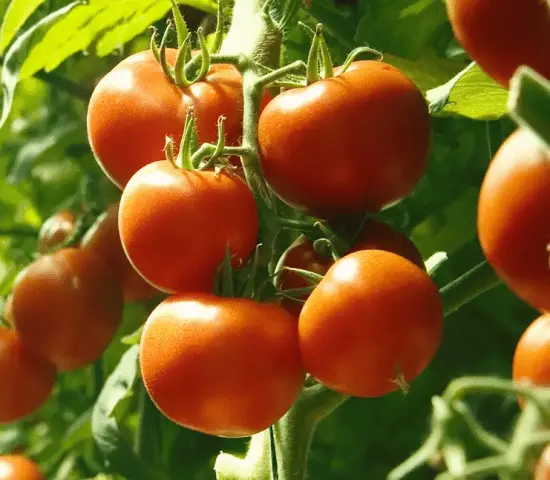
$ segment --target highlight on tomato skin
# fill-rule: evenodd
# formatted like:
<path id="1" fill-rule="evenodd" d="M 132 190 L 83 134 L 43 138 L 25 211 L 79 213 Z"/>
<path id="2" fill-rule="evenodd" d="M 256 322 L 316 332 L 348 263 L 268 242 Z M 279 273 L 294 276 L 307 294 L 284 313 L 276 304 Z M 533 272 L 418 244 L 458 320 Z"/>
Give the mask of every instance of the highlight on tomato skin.
<path id="1" fill-rule="evenodd" d="M 395 253 L 411 261 L 424 270 L 425 267 L 422 256 L 412 241 L 403 234 L 386 223 L 373 219 L 367 219 L 349 253 L 361 250 L 383 250 Z M 311 241 L 305 239 L 288 251 L 283 262 L 284 266 L 308 270 L 323 275 L 335 261 L 331 258 L 325 257 L 316 252 Z M 289 271 L 283 271 L 280 275 L 280 289 L 287 289 L 308 287 L 308 282 L 299 275 Z M 288 311 L 298 317 L 304 303 L 287 298 L 283 298 L 281 305 Z M 309 295 L 302 295 L 302 300 L 306 299 Z"/>
<path id="2" fill-rule="evenodd" d="M 109 206 L 98 218 L 94 224 L 86 233 L 82 239 L 80 245 L 82 249 L 92 251 L 104 257 L 115 271 L 119 277 L 122 286 L 125 302 L 139 302 L 151 299 L 162 292 L 156 289 L 145 281 L 133 267 L 126 256 L 122 245 L 118 226 L 119 202 Z"/>
<path id="3" fill-rule="evenodd" d="M 40 229 L 38 237 L 38 251 L 43 254 L 51 251 L 57 247 L 59 247 L 75 232 L 77 220 L 76 214 L 71 210 L 65 209 L 59 211 L 44 221 Z"/>
<path id="4" fill-rule="evenodd" d="M 335 69 L 335 77 L 318 81 L 306 87 L 287 90 L 277 96 L 266 106 L 259 118 L 258 137 L 261 154 L 261 167 L 266 180 L 278 196 L 287 203 L 314 216 L 327 219 L 344 214 L 376 212 L 395 203 L 410 193 L 426 171 L 431 143 L 431 120 L 425 99 L 414 83 L 398 69 L 386 63 L 375 61 L 358 61 L 353 63 L 345 73 L 339 74 L 339 69 Z"/>
<path id="5" fill-rule="evenodd" d="M 92 363 L 99 358 L 112 340 L 122 320 L 123 299 L 121 287 L 117 276 L 105 259 L 95 253 L 76 248 L 65 248 L 54 253 L 40 257 L 20 272 L 14 281 L 13 292 L 13 316 L 14 326 L 22 340 L 29 349 L 42 356 L 55 365 L 59 371 L 68 371 L 77 369 Z"/>
<path id="6" fill-rule="evenodd" d="M 533 321 L 524 332 L 517 343 L 513 358 L 512 373 L 513 380 L 517 382 L 528 382 L 529 384 L 541 386 L 550 386 L 550 314 L 543 314 Z"/>
<path id="7" fill-rule="evenodd" d="M 507 138 L 493 157 L 482 184 L 478 201 L 477 225 L 479 239 L 484 255 L 502 280 L 517 296 L 537 309 L 543 311 L 550 311 L 550 273 L 549 264 L 550 224 L 547 213 L 550 209 L 550 151 L 532 134 L 528 130 L 518 129 Z"/>
<path id="8" fill-rule="evenodd" d="M 26 347 L 15 330 L 11 330 L 0 326 L 0 424 L 6 424 L 20 420 L 39 409 L 46 401 L 52 392 L 56 379 L 56 367 Z"/>
<path id="9" fill-rule="evenodd" d="M 238 176 L 226 171 L 219 173 L 209 170 L 192 172 L 178 168 L 167 161 L 158 161 L 145 166 L 135 174 L 127 185 L 122 195 L 119 213 L 119 229 L 124 251 L 135 269 L 151 284 L 166 293 L 203 292 L 212 292 L 216 273 L 225 256 L 228 247 L 232 258 L 232 266 L 236 268 L 243 266 L 255 250 L 259 225 L 258 209 L 253 195 L 247 184 Z"/>
<path id="10" fill-rule="evenodd" d="M 39 467 L 38 464 L 28 457 L 21 455 L 2 455 L 0 458 L 0 480 L 46 480 Z"/>
<path id="11" fill-rule="evenodd" d="M 282 417 L 298 397 L 305 376 L 300 357 L 296 319 L 279 306 L 272 303 L 262 303 L 242 298 L 222 298 L 209 294 L 189 294 L 169 297 L 154 310 L 146 321 L 140 345 L 140 365 L 143 381 L 150 396 L 159 409 L 174 422 L 189 429 L 224 437 L 244 437 L 263 431 Z"/>
<path id="12" fill-rule="evenodd" d="M 222 114 L 225 118 L 226 145 L 237 145 L 242 135 L 242 115 L 243 103 L 241 75 L 233 65 L 212 65 L 210 71 L 204 79 L 182 90 L 167 78 L 151 51 L 147 50 L 130 56 L 123 60 L 101 79 L 94 90 L 89 103 L 87 115 L 87 130 L 89 142 L 97 161 L 105 173 L 116 186 L 123 189 L 134 173 L 147 164 L 162 159 L 166 135 L 172 137 L 175 145 L 179 145 L 189 107 L 194 106 L 199 143 L 215 143 L 217 139 L 217 123 Z M 172 66 L 176 63 L 177 49 L 169 48 L 165 50 L 167 61 Z M 262 101 L 262 107 L 272 98 L 267 91 Z"/>
<path id="13" fill-rule="evenodd" d="M 448 16 L 456 38 L 473 60 L 477 62 L 484 71 L 507 89 L 510 79 L 519 66 L 527 65 L 550 79 L 550 37 L 547 33 L 550 29 L 550 8 L 546 1 L 536 0 L 482 0 L 447 0 L 446 4 Z"/>
<path id="14" fill-rule="evenodd" d="M 438 289 L 426 272 L 408 260 L 396 254 L 380 250 L 362 250 L 345 255 L 331 267 L 306 301 L 299 318 L 299 334 L 300 348 L 305 368 L 313 377 L 333 390 L 352 396 L 365 397 L 380 397 L 398 389 L 400 383 L 413 381 L 431 362 L 441 343 L 443 331 L 443 308 Z"/>

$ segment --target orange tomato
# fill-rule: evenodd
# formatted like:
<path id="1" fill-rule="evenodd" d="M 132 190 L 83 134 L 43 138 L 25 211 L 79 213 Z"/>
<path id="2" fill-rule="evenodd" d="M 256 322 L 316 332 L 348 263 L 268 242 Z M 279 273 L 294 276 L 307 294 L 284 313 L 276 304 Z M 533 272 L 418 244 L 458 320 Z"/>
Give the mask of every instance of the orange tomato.
<path id="1" fill-rule="evenodd" d="M 53 388 L 56 378 L 56 370 L 53 365 L 27 348 L 15 331 L 0 326 L 0 423 L 10 423 L 21 419 L 37 410 L 45 403 Z M 2 477 L 2 464 L 0 459 L 0 478 L 20 478 L 18 477 Z"/>
<path id="2" fill-rule="evenodd" d="M 550 246 L 550 223 L 547 216 L 550 211 L 550 151 L 541 144 L 536 137 L 526 130 L 517 129 L 502 145 L 495 155 L 487 171 L 482 184 L 478 204 L 478 235 L 485 256 L 505 284 L 518 296 L 539 310 L 550 310 L 550 270 L 549 266 Z"/>
<path id="3" fill-rule="evenodd" d="M 345 394 L 362 397 L 378 397 L 398 389 L 397 379 L 403 377 L 408 383 L 418 376 L 432 360 L 441 343 L 443 328 L 443 309 L 441 297 L 435 284 L 423 270 L 408 260 L 393 253 L 380 250 L 361 250 L 343 257 L 331 267 L 305 303 L 299 318 L 299 338 L 302 357 L 306 369 L 311 375 L 330 388 Z"/>
<path id="4" fill-rule="evenodd" d="M 121 321 L 123 303 L 122 292 L 116 274 L 103 258 L 92 252 L 74 248 L 67 248 L 37 259 L 20 273 L 14 282 L 13 295 L 13 318 L 15 327 L 26 346 L 50 361 L 61 371 L 73 370 L 91 363 L 100 357 L 111 341 Z"/>
<path id="5" fill-rule="evenodd" d="M 81 242 L 81 248 L 85 250 L 90 250 L 104 257 L 118 274 L 122 284 L 125 301 L 130 302 L 137 302 L 150 299 L 156 295 L 161 293 L 146 282 L 136 271 L 130 263 L 123 249 L 118 228 L 118 224 L 119 202 L 110 206 L 97 220 L 84 236 Z"/>
<path id="6" fill-rule="evenodd" d="M 8 455 L 6 456 L 0 456 L 0 480 L 45 480 L 45 478 L 42 474 L 38 465 L 30 459 L 21 455 Z"/>
<path id="7" fill-rule="evenodd" d="M 151 314 L 145 324 L 141 341 L 139 358 L 143 380 L 149 394 L 160 410 L 173 421 L 188 428 L 209 434 L 227 437 L 249 436 L 265 429 L 282 417 L 298 396 L 304 377 L 299 351 L 296 320 L 278 305 L 258 302 L 241 298 L 220 298 L 210 294 L 190 294 L 170 297 L 160 304 Z"/>
<path id="8" fill-rule="evenodd" d="M 70 210 L 61 210 L 45 220 L 40 229 L 38 239 L 38 249 L 41 254 L 47 253 L 60 246 L 72 235 L 75 230 L 77 219 L 75 213 Z"/>

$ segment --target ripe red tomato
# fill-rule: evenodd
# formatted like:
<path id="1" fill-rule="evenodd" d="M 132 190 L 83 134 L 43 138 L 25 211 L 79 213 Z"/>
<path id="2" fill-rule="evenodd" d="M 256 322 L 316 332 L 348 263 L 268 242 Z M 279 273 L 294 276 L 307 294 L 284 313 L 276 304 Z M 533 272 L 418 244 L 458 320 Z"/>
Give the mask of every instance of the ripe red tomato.
<path id="1" fill-rule="evenodd" d="M 399 387 L 393 380 L 402 375 L 408 383 L 418 376 L 432 360 L 441 342 L 443 327 L 443 306 L 437 287 L 426 273 L 413 263 L 396 254 L 380 250 L 361 250 L 343 257 L 332 266 L 307 300 L 299 317 L 299 338 L 302 357 L 306 370 L 314 377 L 330 388 L 349 395 L 364 397 L 379 397 L 395 390 Z"/>
<path id="2" fill-rule="evenodd" d="M 21 455 L 7 455 L 5 456 L 0 456 L 0 480 L 45 480 L 45 478 L 42 474 L 38 465 L 30 459 Z"/>
<path id="3" fill-rule="evenodd" d="M 10 423 L 21 419 L 37 410 L 49 397 L 56 379 L 56 370 L 54 366 L 28 349 L 15 332 L 4 327 L 0 327 L 0 393 L 0 424 Z M 2 467 L 0 462 L 0 479 L 16 477 L 2 477 L 1 471 Z"/>
<path id="4" fill-rule="evenodd" d="M 73 370 L 91 363 L 100 357 L 114 336 L 121 321 L 123 301 L 121 288 L 115 273 L 103 258 L 92 252 L 74 248 L 67 248 L 37 259 L 20 273 L 14 282 L 13 295 L 13 318 L 15 327 L 25 345 L 51 362 L 61 371 Z"/>
<path id="5" fill-rule="evenodd" d="M 137 302 L 150 299 L 160 292 L 146 282 L 136 271 L 130 263 L 124 252 L 121 241 L 118 226 L 119 202 L 110 206 L 97 220 L 84 236 L 81 242 L 81 248 L 85 250 L 90 250 L 104 257 L 109 263 L 118 275 L 121 280 L 125 302 Z"/>
<path id="6" fill-rule="evenodd" d="M 140 347 L 141 372 L 147 391 L 160 410 L 169 418 L 182 426 L 209 434 L 227 437 L 249 436 L 267 428 L 285 414 L 299 394 L 304 377 L 299 351 L 296 320 L 278 305 L 258 302 L 241 298 L 220 298 L 210 294 L 190 294 L 170 297 L 160 304 L 151 314 L 145 324 Z"/>
<path id="7" fill-rule="evenodd" d="M 478 234 L 485 256 L 501 278 L 518 296 L 538 309 L 550 310 L 550 270 L 549 266 L 550 224 L 547 217 L 550 210 L 550 152 L 542 146 L 534 136 L 527 131 L 520 129 L 513 133 L 498 150 L 487 171 L 481 189 L 478 205 Z"/>
<path id="8" fill-rule="evenodd" d="M 72 235 L 76 227 L 77 218 L 74 212 L 70 210 L 62 210 L 45 220 L 40 229 L 38 239 L 38 249 L 40 253 L 47 253 L 60 246 Z"/>
<path id="9" fill-rule="evenodd" d="M 457 39 L 472 58 L 492 77 L 507 88 L 510 78 L 520 65 L 528 65 L 550 79 L 550 9 L 544 0 L 523 0 L 519 2 L 512 0 L 447 0 L 446 4 L 450 21 Z"/>
<path id="10" fill-rule="evenodd" d="M 533 480 L 550 480 L 550 446 L 547 446 L 544 450 L 537 464 L 534 475 Z"/>
<path id="11" fill-rule="evenodd" d="M 385 250 L 396 254 L 408 259 L 423 269 L 425 268 L 421 254 L 411 240 L 401 233 L 384 223 L 373 219 L 367 219 L 350 252 L 362 250 Z M 334 262 L 332 258 L 324 257 L 315 252 L 313 245 L 310 241 L 305 240 L 288 251 L 284 261 L 284 266 L 308 270 L 324 275 Z M 284 289 L 304 288 L 309 283 L 299 275 L 288 271 L 282 271 L 280 287 Z M 284 308 L 297 317 L 302 309 L 303 303 L 286 298 L 281 302 Z M 308 295 L 300 297 L 305 300 Z"/>
<path id="12" fill-rule="evenodd" d="M 217 142 L 217 119 L 222 115 L 226 116 L 225 129 L 227 145 L 237 145 L 242 135 L 242 114 L 243 106 L 241 74 L 231 65 L 213 65 L 205 79 L 181 90 L 168 79 L 150 51 L 143 51 L 125 59 L 100 80 L 93 93 L 89 104 L 87 119 L 88 137 L 95 156 L 105 173 L 118 187 L 123 188 L 135 172 L 147 164 L 162 158 L 166 135 L 173 137 L 177 145 L 182 135 L 188 108 L 194 106 L 199 142 Z M 167 59 L 170 65 L 174 65 L 177 54 L 176 49 L 167 49 Z M 262 105 L 267 103 L 271 97 L 267 92 Z"/>
<path id="13" fill-rule="evenodd" d="M 177 168 L 168 161 L 158 161 L 145 166 L 135 174 L 127 185 L 122 195 L 119 214 L 119 228 L 124 249 L 135 269 L 154 286 L 169 293 L 192 291 L 212 291 L 215 274 L 225 255 L 227 245 L 232 255 L 232 264 L 237 267 L 246 261 L 255 248 L 258 230 L 258 213 L 254 198 L 249 188 L 238 176 L 224 172 L 217 174 L 212 171 L 191 172 Z"/>
<path id="14" fill-rule="evenodd" d="M 259 122 L 259 140 L 262 156 L 262 168 L 266 179 L 281 198 L 296 207 L 323 218 L 342 213 L 377 211 L 409 194 L 425 171 L 430 143 L 430 119 L 426 103 L 421 93 L 410 79 L 393 66 L 378 61 L 357 61 L 344 73 L 339 76 L 339 69 L 335 70 L 335 77 L 319 81 L 307 87 L 288 90 L 274 98 L 261 114 Z"/>
<path id="15" fill-rule="evenodd" d="M 550 386 L 550 314 L 546 314 L 539 317 L 531 323 L 521 336 L 516 347 L 513 359 L 513 379 L 518 382 L 526 380 L 535 385 L 546 386 Z"/>

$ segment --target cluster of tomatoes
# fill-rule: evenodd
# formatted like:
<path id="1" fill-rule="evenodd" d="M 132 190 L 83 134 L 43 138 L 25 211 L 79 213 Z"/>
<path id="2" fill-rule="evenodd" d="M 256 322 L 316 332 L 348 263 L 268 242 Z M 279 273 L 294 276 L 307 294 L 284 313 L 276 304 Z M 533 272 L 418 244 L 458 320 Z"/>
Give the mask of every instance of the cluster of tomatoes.
<path id="1" fill-rule="evenodd" d="M 89 229 L 76 247 L 63 247 L 77 231 L 78 223 L 75 213 L 69 210 L 62 210 L 47 220 L 41 228 L 38 241 L 39 257 L 18 274 L 14 284 L 12 293 L 4 308 L 4 321 L 13 328 L 0 327 L 0 345 L 2 352 L 0 359 L 0 423 L 9 423 L 20 419 L 37 410 L 48 398 L 54 386 L 57 371 L 71 371 L 92 363 L 99 358 L 112 340 L 121 322 L 124 301 L 133 302 L 150 298 L 159 293 L 139 276 L 131 266 L 123 251 L 118 231 L 118 203 L 109 207 Z"/>
<path id="2" fill-rule="evenodd" d="M 520 128 L 507 138 L 493 158 L 483 181 L 478 206 L 478 230 L 480 242 L 486 257 L 504 283 L 520 298 L 542 313 L 531 323 L 519 340 L 513 357 L 513 377 L 515 381 L 550 387 L 550 150 L 530 131 Z M 456 37 L 470 55 L 488 74 L 505 87 L 509 87 L 510 79 L 520 65 L 527 65 L 550 80 L 550 7 L 547 2 L 536 0 L 525 0 L 520 4 L 510 1 L 489 1 L 449 0 L 446 7 Z M 540 480 L 548 478 L 549 472 L 548 451 L 542 458 L 535 475 Z"/>
<path id="3" fill-rule="evenodd" d="M 325 275 L 314 289 L 295 271 L 281 269 L 277 288 L 301 294 L 281 301 L 279 296 L 260 300 L 215 294 L 214 285 L 227 253 L 235 270 L 249 264 L 261 237 L 258 203 L 247 183 L 232 168 L 204 168 L 184 166 L 163 157 L 166 137 L 180 141 L 191 106 L 199 144 L 217 142 L 218 117 L 225 117 L 225 145 L 238 146 L 242 136 L 243 88 L 241 74 L 233 65 L 213 65 L 205 77 L 186 88 L 177 88 L 150 51 L 129 56 L 97 84 L 88 108 L 88 135 L 92 149 L 105 174 L 123 191 L 120 203 L 119 230 L 124 250 L 133 267 L 149 284 L 170 295 L 148 316 L 140 342 L 140 366 L 145 387 L 160 410 L 178 424 L 206 433 L 223 436 L 247 436 L 265 429 L 283 416 L 300 394 L 306 373 L 332 389 L 347 395 L 370 397 L 387 394 L 415 378 L 431 361 L 441 343 L 443 310 L 439 291 L 426 272 L 419 252 L 409 240 L 386 224 L 368 219 L 343 256 L 326 257 L 306 238 L 289 246 L 279 264 Z M 421 93 L 401 71 L 380 61 L 355 61 L 344 71 L 336 67 L 333 77 L 277 94 L 264 93 L 256 132 L 261 171 L 269 189 L 287 204 L 304 213 L 330 222 L 342 216 L 377 212 L 408 195 L 426 170 L 431 135 L 428 108 Z M 173 67 L 178 51 L 166 49 L 167 62 Z"/>

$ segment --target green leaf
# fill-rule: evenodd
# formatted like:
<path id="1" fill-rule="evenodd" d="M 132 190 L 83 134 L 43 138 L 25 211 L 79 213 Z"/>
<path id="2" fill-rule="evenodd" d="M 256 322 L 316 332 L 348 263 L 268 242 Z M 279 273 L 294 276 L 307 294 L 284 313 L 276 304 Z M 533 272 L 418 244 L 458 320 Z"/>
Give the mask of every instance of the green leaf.
<path id="1" fill-rule="evenodd" d="M 12 0 L 3 19 L 2 25 L 0 29 L 0 54 L 4 52 L 6 48 L 29 17 L 45 0 Z"/>
<path id="2" fill-rule="evenodd" d="M 477 120 L 497 120 L 508 113 L 507 107 L 508 91 L 494 81 L 474 63 L 471 64 L 446 83 L 436 88 L 429 90 L 426 95 L 430 105 L 430 111 L 433 115 L 456 114 Z"/>
<path id="3" fill-rule="evenodd" d="M 79 416 L 68 429 L 63 440 L 62 448 L 65 452 L 72 449 L 79 443 L 85 441 L 92 437 L 91 424 L 92 409 L 89 409 Z"/>
<path id="4" fill-rule="evenodd" d="M 121 342 L 126 345 L 136 345 L 140 343 L 144 325 L 140 327 L 135 331 L 121 338 Z"/>
<path id="5" fill-rule="evenodd" d="M 42 136 L 37 137 L 31 142 L 25 144 L 19 151 L 11 167 L 8 177 L 8 181 L 13 184 L 18 183 L 26 178 L 32 168 L 42 156 L 54 147 L 61 147 L 71 139 L 74 133 L 80 133 L 81 124 L 78 122 L 72 122 L 67 124 L 61 125 L 53 129 Z"/>
<path id="6" fill-rule="evenodd" d="M 82 2 L 78 0 L 52 13 L 44 18 L 17 38 L 6 54 L 2 68 L 2 78 L 3 98 L 2 113 L 0 119 L 0 129 L 2 128 L 11 110 L 13 103 L 15 90 L 20 78 L 22 64 L 27 56 L 28 51 L 37 39 L 42 37 L 49 28 L 62 17 Z"/>
<path id="7" fill-rule="evenodd" d="M 109 469 L 131 479 L 140 480 L 150 480 L 165 479 L 164 475 L 155 471 L 139 457 L 134 452 L 129 441 L 123 435 L 119 425 L 120 413 L 117 409 L 128 395 L 132 395 L 132 388 L 138 376 L 138 367 L 137 362 L 139 347 L 136 345 L 129 348 L 122 357 L 119 363 L 107 380 L 93 409 L 92 416 L 92 434 L 99 448 L 106 458 Z"/>
<path id="8" fill-rule="evenodd" d="M 411 3 L 411 0 L 363 0 L 360 4 L 364 12 L 357 29 L 354 41 L 358 44 L 366 44 L 384 52 L 395 54 L 410 59 L 418 58 L 432 42 L 435 34 L 440 27 L 445 24 L 447 20 L 444 3 L 440 0 L 418 0 Z"/>
<path id="9" fill-rule="evenodd" d="M 40 43 L 35 46 L 30 53 L 21 71 L 21 78 L 27 78 L 43 68 L 48 72 L 53 70 L 65 60 L 76 53 L 88 49 L 96 41 L 96 53 L 101 56 L 107 55 L 126 43 L 160 19 L 167 13 L 171 5 L 169 0 L 96 0 L 91 0 L 89 4 L 80 6 L 51 28 Z M 181 2 L 211 13 L 216 11 L 215 3 L 210 0 L 189 0 L 185 2 Z"/>

